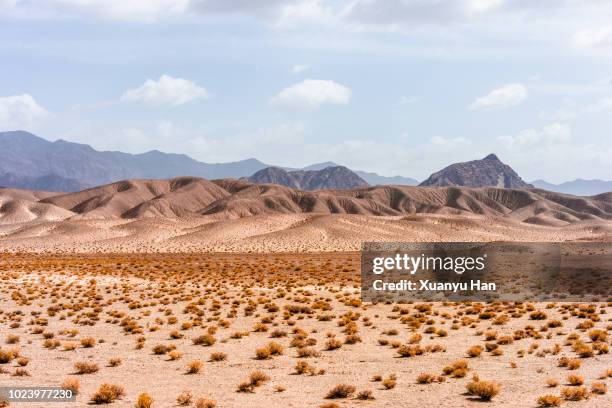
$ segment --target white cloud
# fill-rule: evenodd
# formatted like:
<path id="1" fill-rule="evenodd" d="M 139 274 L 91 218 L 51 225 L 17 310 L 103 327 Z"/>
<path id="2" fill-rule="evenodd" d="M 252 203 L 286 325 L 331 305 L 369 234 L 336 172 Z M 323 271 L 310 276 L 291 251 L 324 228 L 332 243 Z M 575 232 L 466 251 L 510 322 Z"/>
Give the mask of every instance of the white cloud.
<path id="1" fill-rule="evenodd" d="M 163 17 L 184 14 L 191 0 L 46 0 L 40 8 L 44 8 L 61 13 L 72 15 L 81 15 L 112 19 L 129 21 L 154 22 Z"/>
<path id="2" fill-rule="evenodd" d="M 301 82 L 285 88 L 270 100 L 272 106 L 299 109 L 315 109 L 324 104 L 345 105 L 349 102 L 351 95 L 351 90 L 347 87 L 330 80 L 307 79 Z"/>
<path id="3" fill-rule="evenodd" d="M 541 129 L 537 130 L 532 128 L 523 130 L 519 132 L 514 136 L 502 136 L 497 139 L 504 143 L 508 147 L 528 147 L 540 144 L 543 145 L 554 145 L 565 144 L 569 142 L 571 138 L 571 128 L 567 125 L 556 122 L 545 126 Z"/>
<path id="4" fill-rule="evenodd" d="M 292 66 L 291 73 L 295 75 L 296 75 L 306 71 L 310 69 L 311 68 L 307 65 L 299 64 Z"/>
<path id="5" fill-rule="evenodd" d="M 469 143 L 469 140 L 463 137 L 448 138 L 440 136 L 435 136 L 430 139 L 431 144 L 436 145 L 453 145 L 460 144 Z"/>
<path id="6" fill-rule="evenodd" d="M 523 84 L 517 83 L 505 85 L 493 90 L 487 95 L 478 98 L 468 107 L 472 110 L 482 110 L 486 111 L 491 110 L 496 110 L 509 108 L 517 105 L 524 101 L 528 95 L 528 90 Z"/>
<path id="7" fill-rule="evenodd" d="M 572 41 L 575 46 L 585 48 L 608 47 L 612 47 L 612 27 L 606 26 L 607 27 L 590 28 L 577 31 L 574 35 Z"/>
<path id="8" fill-rule="evenodd" d="M 139 102 L 152 105 L 167 105 L 178 106 L 201 98 L 206 99 L 210 97 L 209 93 L 205 88 L 198 86 L 191 81 L 166 75 L 162 75 L 157 81 L 148 78 L 143 85 L 137 88 L 128 90 L 122 95 L 121 100 L 128 102 Z"/>
<path id="9" fill-rule="evenodd" d="M 4 129 L 28 129 L 35 125 L 39 120 L 49 116 L 49 112 L 40 105 L 37 102 L 31 95 L 26 94 L 12 96 L 0 97 L 0 126 Z"/>

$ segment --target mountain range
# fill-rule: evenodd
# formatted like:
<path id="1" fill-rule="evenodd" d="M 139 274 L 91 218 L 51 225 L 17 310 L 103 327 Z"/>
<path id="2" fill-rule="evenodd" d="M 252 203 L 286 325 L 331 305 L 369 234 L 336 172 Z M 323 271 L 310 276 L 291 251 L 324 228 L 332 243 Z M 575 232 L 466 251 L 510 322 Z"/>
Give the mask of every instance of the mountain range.
<path id="1" fill-rule="evenodd" d="M 318 170 L 296 170 L 288 171 L 282 168 L 276 167 L 270 167 L 260 170 L 251 176 L 247 178 L 250 182 L 261 184 L 278 184 L 301 190 L 334 189 L 346 189 L 363 187 L 367 187 L 368 183 L 351 170 L 343 166 L 331 166 Z"/>
<path id="2" fill-rule="evenodd" d="M 206 163 L 195 160 L 184 154 L 165 153 L 155 150 L 140 154 L 132 154 L 115 151 L 98 151 L 87 145 L 59 140 L 51 142 L 25 131 L 0 132 L 0 186 L 18 188 L 68 192 L 125 179 L 140 178 L 164 179 L 181 176 L 192 176 L 210 179 L 249 177 L 258 171 L 271 166 L 253 158 L 229 163 Z M 396 184 L 401 180 L 413 185 L 417 183 L 415 179 L 389 178 L 372 173 L 365 173 L 368 184 Z M 321 170 L 328 166 L 313 165 L 302 170 Z M 337 166 L 334 162 L 331 167 Z"/>
<path id="3" fill-rule="evenodd" d="M 317 163 L 303 168 L 282 168 L 271 166 L 253 158 L 229 163 L 206 163 L 195 160 L 184 154 L 165 153 L 155 150 L 140 154 L 132 154 L 115 151 L 98 151 L 87 145 L 59 140 L 51 142 L 24 131 L 0 132 L 0 186 L 25 189 L 67 192 L 77 191 L 125 179 L 165 179 L 183 176 L 203 177 L 210 180 L 228 178 L 248 178 L 251 182 L 280 184 L 293 188 L 306 190 L 355 188 L 367 185 L 418 185 L 418 180 L 400 176 L 388 177 L 362 171 L 349 169 L 332 162 Z M 535 187 L 574 195 L 594 195 L 612 190 L 612 181 L 592 180 L 577 180 L 557 185 L 538 180 L 529 185 L 509 166 L 500 161 L 496 155 L 492 154 L 483 159 L 453 164 L 431 175 L 421 186 L 455 186 L 525 188 Z"/>

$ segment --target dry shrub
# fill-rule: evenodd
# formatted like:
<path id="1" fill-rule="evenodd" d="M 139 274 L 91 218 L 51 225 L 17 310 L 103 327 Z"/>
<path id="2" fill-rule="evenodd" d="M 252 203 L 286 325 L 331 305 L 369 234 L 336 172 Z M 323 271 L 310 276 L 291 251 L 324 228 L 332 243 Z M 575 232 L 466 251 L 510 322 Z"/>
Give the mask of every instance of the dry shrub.
<path id="1" fill-rule="evenodd" d="M 595 394 L 606 394 L 607 392 L 607 387 L 605 383 L 601 382 L 595 382 L 597 383 L 593 383 L 591 387 L 591 392 Z"/>
<path id="2" fill-rule="evenodd" d="M 536 401 L 539 407 L 556 407 L 561 405 L 562 399 L 554 395 L 544 395 L 539 397 L 538 397 Z"/>
<path id="3" fill-rule="evenodd" d="M 396 386 L 397 382 L 397 380 L 395 376 L 390 376 L 382 381 L 382 384 L 385 389 L 392 389 Z"/>
<path id="4" fill-rule="evenodd" d="M 171 361 L 175 361 L 181 359 L 183 355 L 183 353 L 177 350 L 174 350 L 169 353 L 168 352 L 168 356 Z"/>
<path id="5" fill-rule="evenodd" d="M 546 384 L 550 387 L 554 388 L 554 387 L 558 386 L 559 382 L 556 378 L 550 378 L 546 380 Z"/>
<path id="6" fill-rule="evenodd" d="M 143 393 L 139 395 L 137 400 L 135 404 L 135 408 L 151 408 L 153 404 L 154 400 L 146 393 Z"/>
<path id="7" fill-rule="evenodd" d="M 469 369 L 468 366 L 468 362 L 462 359 L 461 360 L 457 360 L 453 362 L 449 365 L 443 368 L 443 374 L 451 376 L 455 378 L 461 378 L 466 376 Z"/>
<path id="8" fill-rule="evenodd" d="M 338 404 L 329 402 L 331 403 L 325 403 L 319 406 L 319 408 L 340 408 L 340 406 Z"/>
<path id="9" fill-rule="evenodd" d="M 326 398 L 331 399 L 335 399 L 348 398 L 352 396 L 356 391 L 356 387 L 352 385 L 346 384 L 338 384 L 327 393 Z"/>
<path id="10" fill-rule="evenodd" d="M 330 351 L 333 350 L 338 349 L 342 347 L 342 343 L 340 340 L 332 338 L 332 339 L 327 340 L 326 344 L 325 345 L 325 349 Z"/>
<path id="11" fill-rule="evenodd" d="M 257 359 L 261 360 L 268 359 L 271 357 L 271 353 L 269 349 L 267 347 L 264 347 L 256 349 L 255 354 Z"/>
<path id="12" fill-rule="evenodd" d="M 19 366 L 24 367 L 28 365 L 30 361 L 30 359 L 26 357 L 19 357 L 16 361 Z"/>
<path id="13" fill-rule="evenodd" d="M 106 404 L 111 403 L 125 395 L 124 387 L 117 385 L 113 384 L 103 383 L 99 388 L 91 397 L 91 402 L 95 404 Z"/>
<path id="14" fill-rule="evenodd" d="M 20 338 L 18 335 L 10 334 L 8 334 L 5 340 L 6 344 L 15 344 L 19 342 Z"/>
<path id="15" fill-rule="evenodd" d="M 186 406 L 190 405 L 192 401 L 192 396 L 193 398 L 191 391 L 187 390 L 184 390 L 177 396 L 176 401 L 179 406 Z"/>
<path id="16" fill-rule="evenodd" d="M 80 343 L 83 348 L 90 348 L 95 346 L 96 342 L 97 341 L 93 338 L 91 337 L 88 337 L 81 339 Z"/>
<path id="17" fill-rule="evenodd" d="M 497 382 L 491 381 L 484 381 L 478 380 L 469 383 L 466 387 L 469 394 L 477 396 L 484 401 L 489 401 L 500 392 L 501 387 Z"/>
<path id="18" fill-rule="evenodd" d="M 429 373 L 422 373 L 417 376 L 416 382 L 420 384 L 428 384 L 433 383 L 436 378 L 437 377 L 433 374 Z"/>
<path id="19" fill-rule="evenodd" d="M 19 377 L 30 376 L 30 374 L 26 369 L 22 368 L 16 368 L 12 375 L 12 376 Z"/>
<path id="20" fill-rule="evenodd" d="M 118 357 L 114 357 L 109 360 L 108 365 L 111 367 L 116 367 L 122 364 L 122 359 Z"/>
<path id="21" fill-rule="evenodd" d="M 316 371 L 315 367 L 312 366 L 305 361 L 298 361 L 295 366 L 296 373 L 301 375 L 302 374 L 307 374 L 314 375 Z"/>
<path id="22" fill-rule="evenodd" d="M 227 358 L 227 354 L 223 352 L 213 352 L 212 354 L 211 352 L 210 359 L 211 361 L 216 362 L 225 361 Z"/>
<path id="23" fill-rule="evenodd" d="M 77 374 L 91 374 L 96 372 L 100 369 L 96 363 L 84 362 L 78 362 L 74 364 L 74 368 L 75 368 Z"/>
<path id="24" fill-rule="evenodd" d="M 373 392 L 370 390 L 363 390 L 358 393 L 356 398 L 359 400 L 374 400 Z"/>
<path id="25" fill-rule="evenodd" d="M 194 360 L 190 362 L 189 362 L 187 366 L 187 374 L 195 374 L 199 373 L 203 365 L 202 361 L 198 360 Z"/>
<path id="26" fill-rule="evenodd" d="M 61 388 L 65 390 L 70 390 L 76 396 L 79 392 L 80 387 L 80 383 L 78 379 L 74 378 L 68 378 L 64 380 L 60 386 Z"/>
<path id="27" fill-rule="evenodd" d="M 256 370 L 251 373 L 249 377 L 250 383 L 251 384 L 256 387 L 261 385 L 266 382 L 270 379 L 270 377 L 260 370 Z"/>
<path id="28" fill-rule="evenodd" d="M 216 406 L 216 401 L 204 398 L 200 398 L 194 403 L 195 408 L 215 408 Z"/>
<path id="29" fill-rule="evenodd" d="M 467 351 L 467 355 L 472 358 L 480 356 L 483 350 L 483 347 L 479 345 L 478 345 L 470 347 Z"/>
<path id="30" fill-rule="evenodd" d="M 584 378 L 581 376 L 574 374 L 572 374 L 567 377 L 567 381 L 569 385 L 575 386 L 579 386 L 584 384 Z"/>
<path id="31" fill-rule="evenodd" d="M 584 399 L 588 399 L 589 395 L 588 390 L 583 386 L 578 387 L 566 387 L 561 390 L 561 394 L 562 398 L 568 401 L 579 401 Z"/>
<path id="32" fill-rule="evenodd" d="M 197 337 L 193 339 L 193 344 L 196 345 L 211 346 L 215 344 L 216 342 L 216 338 L 210 334 L 205 334 L 203 335 L 197 336 Z"/>

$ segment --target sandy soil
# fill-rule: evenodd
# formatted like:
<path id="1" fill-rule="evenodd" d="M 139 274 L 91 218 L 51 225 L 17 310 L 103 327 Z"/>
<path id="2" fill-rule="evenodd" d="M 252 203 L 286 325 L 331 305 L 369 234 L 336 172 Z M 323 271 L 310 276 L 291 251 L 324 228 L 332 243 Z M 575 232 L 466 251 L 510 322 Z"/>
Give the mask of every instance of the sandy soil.
<path id="1" fill-rule="evenodd" d="M 135 220 L 85 220 L 43 221 L 0 225 L 0 251 L 27 252 L 107 253 L 112 252 L 220 252 L 259 253 L 282 252 L 294 253 L 332 251 L 358 251 L 364 241 L 392 242 L 481 241 L 499 241 L 510 240 L 554 242 L 569 240 L 581 240 L 612 241 L 612 221 L 586 221 L 560 227 L 529 224 L 507 218 L 461 215 L 418 214 L 407 216 L 368 216 L 349 214 L 282 214 L 256 216 L 234 219 L 219 220 L 213 217 L 189 219 L 146 218 Z"/>
<path id="2" fill-rule="evenodd" d="M 536 397 L 548 394 L 559 395 L 566 385 L 569 374 L 582 376 L 588 390 L 596 382 L 612 385 L 612 357 L 596 352 L 610 343 L 611 305 L 606 303 L 582 304 L 361 304 L 359 299 L 358 255 L 354 253 L 248 255 L 232 254 L 100 255 L 0 255 L 0 315 L 1 351 L 19 347 L 19 354 L 30 359 L 24 368 L 30 376 L 13 376 L 19 366 L 17 357 L 1 366 L 0 385 L 58 385 L 68 378 L 77 378 L 81 384 L 77 404 L 11 404 L 16 407 L 85 407 L 101 383 L 118 384 L 125 388 L 125 395 L 110 406 L 133 407 L 139 394 L 146 391 L 155 401 L 153 407 L 177 407 L 176 398 L 184 390 L 191 390 L 194 401 L 200 397 L 215 400 L 218 407 L 318 407 L 329 402 L 344 407 L 536 407 Z M 489 403 L 466 394 L 466 386 L 475 374 L 483 381 L 497 381 L 501 390 Z M 419 385 L 417 378 L 422 372 L 442 376 L 444 367 L 459 359 L 466 359 L 469 369 L 465 377 L 443 376 L 445 381 Z M 577 402 L 563 401 L 563 407 L 612 407 L 612 398 L 609 393 Z M 254 370 L 262 370 L 270 379 L 250 392 L 237 392 L 237 388 Z M 325 399 L 328 392 L 339 383 L 356 386 L 356 394 L 344 399 Z M 282 354 L 261 360 L 256 358 L 256 350 L 273 341 L 283 346 Z M 154 346 L 172 344 L 183 356 L 171 362 L 169 353 L 154 355 Z M 487 344 L 502 351 L 501 356 L 485 350 L 477 357 L 467 357 L 468 347 Z M 397 345 L 420 345 L 423 353 L 410 357 L 400 357 Z M 96 363 L 100 369 L 93 374 L 75 374 L 76 362 Z M 396 386 L 390 390 L 371 378 L 379 374 L 384 378 L 396 374 Z M 316 375 L 297 374 L 295 366 L 301 360 L 314 367 Z M 193 339 L 210 332 L 215 341 L 212 346 L 195 345 Z M 195 359 L 204 362 L 199 374 L 186 374 L 186 365 Z M 580 367 L 574 371 L 558 365 L 563 356 L 579 362 Z M 313 358 L 298 358 L 298 350 L 306 345 L 317 353 Z M 354 395 L 368 389 L 375 399 L 359 401 Z M 326 344 L 331 338 L 340 340 L 341 348 L 327 351 Z M 97 342 L 92 348 L 81 347 L 80 340 L 92 336 Z M 593 356 L 579 357 L 577 345 L 595 351 Z M 211 362 L 212 352 L 227 353 L 226 361 Z M 600 342 L 590 339 L 594 329 L 600 329 Z M 543 320 L 534 320 L 533 311 L 544 311 Z M 117 356 L 122 362 L 113 368 L 107 362 Z M 558 387 L 549 387 L 545 382 L 550 378 L 558 380 Z M 353 344 L 345 343 L 352 333 L 360 338 Z M 136 349 L 138 337 L 144 337 L 143 348 Z M 267 331 L 255 331 L 257 325 L 263 323 Z M 504 335 L 515 339 L 505 345 Z M 9 345 L 11 334 L 19 338 Z M 174 330 L 181 338 L 170 338 Z"/>

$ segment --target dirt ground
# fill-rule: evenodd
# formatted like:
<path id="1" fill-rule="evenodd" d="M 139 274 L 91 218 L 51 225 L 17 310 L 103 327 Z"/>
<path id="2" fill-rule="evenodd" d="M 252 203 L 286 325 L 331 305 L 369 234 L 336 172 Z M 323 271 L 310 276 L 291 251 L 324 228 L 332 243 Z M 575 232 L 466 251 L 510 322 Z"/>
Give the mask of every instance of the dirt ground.
<path id="1" fill-rule="evenodd" d="M 154 401 L 152 407 L 175 407 L 180 393 L 190 391 L 193 397 L 189 407 L 208 406 L 227 407 L 317 407 L 335 404 L 341 407 L 536 407 L 540 395 L 560 396 L 562 407 L 612 407 L 611 393 L 597 394 L 612 384 L 612 359 L 609 353 L 612 307 L 611 303 L 432 303 L 370 304 L 359 301 L 359 253 L 293 254 L 122 254 L 36 255 L 0 254 L 0 386 L 59 386 L 69 379 L 79 380 L 77 403 L 11 403 L 11 407 L 86 407 L 102 383 L 119 385 L 125 392 L 111 406 L 134 407 L 140 394 L 147 393 Z M 467 392 L 467 384 L 475 382 L 483 389 L 491 387 L 499 391 L 489 402 Z M 348 398 L 325 398 L 339 383 L 347 385 Z M 566 401 L 567 394 L 583 388 L 583 401 Z M 198 373 L 188 373 L 188 366 L 197 359 L 202 363 Z M 76 363 L 89 367 L 94 373 L 77 374 Z M 250 375 L 260 369 L 264 379 L 250 381 Z"/>

